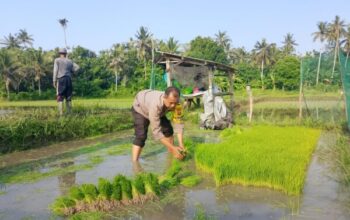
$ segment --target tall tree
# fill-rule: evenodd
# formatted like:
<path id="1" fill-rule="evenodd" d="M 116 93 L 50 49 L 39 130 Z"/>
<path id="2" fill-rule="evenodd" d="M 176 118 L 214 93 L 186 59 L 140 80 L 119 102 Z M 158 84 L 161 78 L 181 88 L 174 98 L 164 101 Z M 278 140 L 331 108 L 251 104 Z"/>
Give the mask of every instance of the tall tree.
<path id="1" fill-rule="evenodd" d="M 298 45 L 294 39 L 293 38 L 293 34 L 289 33 L 288 32 L 286 36 L 284 36 L 284 41 L 282 42 L 283 44 L 283 51 L 285 55 L 291 55 L 295 50 L 295 48 L 294 47 Z"/>
<path id="2" fill-rule="evenodd" d="M 115 90 L 117 93 L 118 87 L 118 73 L 120 73 L 123 69 L 126 57 L 125 58 L 125 53 L 123 45 L 118 44 L 114 46 L 114 47 L 110 53 L 111 57 L 110 67 L 112 68 L 115 74 Z"/>
<path id="3" fill-rule="evenodd" d="M 179 45 L 179 44 L 178 40 L 175 40 L 174 37 L 170 37 L 164 46 L 164 51 L 167 52 L 174 53 L 178 53 Z"/>
<path id="4" fill-rule="evenodd" d="M 144 76 L 146 80 L 146 76 L 147 72 L 146 70 L 147 60 L 146 54 L 147 56 L 147 52 L 151 52 L 152 48 L 152 33 L 149 32 L 148 28 L 141 26 L 139 30 L 137 32 L 135 36 L 137 40 L 138 56 L 140 60 L 143 60 L 144 66 Z"/>
<path id="5" fill-rule="evenodd" d="M 32 49 L 30 52 L 32 57 L 34 74 L 35 78 L 34 78 L 35 80 L 38 84 L 38 89 L 39 97 L 41 94 L 41 79 L 44 75 L 45 77 L 45 71 L 46 71 L 48 67 L 48 63 L 44 53 L 40 47 L 38 50 L 36 50 Z"/>
<path id="6" fill-rule="evenodd" d="M 5 36 L 3 40 L 0 43 L 0 44 L 5 45 L 5 46 L 7 49 L 16 48 L 20 48 L 20 43 L 16 36 L 14 36 L 10 33 L 7 37 Z"/>
<path id="7" fill-rule="evenodd" d="M 261 42 L 257 41 L 255 45 L 253 50 L 254 54 L 254 58 L 257 63 L 260 63 L 261 67 L 261 72 L 260 76 L 261 76 L 262 89 L 264 89 L 264 65 L 265 65 L 269 64 L 270 60 L 271 48 L 272 44 L 267 43 L 266 39 L 264 37 Z"/>
<path id="8" fill-rule="evenodd" d="M 334 57 L 332 73 L 332 81 L 334 77 L 334 74 L 336 62 L 337 54 L 339 51 L 339 42 L 340 38 L 344 35 L 345 31 L 345 21 L 340 19 L 341 18 L 337 15 L 332 23 L 329 24 L 329 36 L 328 40 L 334 45 Z"/>
<path id="9" fill-rule="evenodd" d="M 327 38 L 328 30 L 327 31 L 327 26 L 328 26 L 327 22 L 318 22 L 317 25 L 318 31 L 314 32 L 312 35 L 314 36 L 313 41 L 319 40 L 322 44 Z M 316 81 L 316 85 L 318 85 L 319 80 L 320 66 L 321 64 L 322 50 L 320 50 L 319 55 L 318 65 L 317 70 Z"/>
<path id="10" fill-rule="evenodd" d="M 5 85 L 7 93 L 7 98 L 10 99 L 10 85 L 12 85 L 15 89 L 17 86 L 18 81 L 17 78 L 16 73 L 19 68 L 19 65 L 13 53 L 15 53 L 15 52 L 7 50 L 1 49 L 0 52 L 0 73 L 5 83 Z"/>
<path id="11" fill-rule="evenodd" d="M 61 19 L 58 20 L 58 21 L 62 27 L 64 32 L 64 36 L 65 46 L 66 49 L 69 49 L 67 43 L 66 31 L 68 20 L 65 18 Z"/>
<path id="12" fill-rule="evenodd" d="M 219 45 L 223 47 L 225 51 L 225 53 L 228 53 L 230 49 L 230 45 L 231 41 L 230 37 L 228 36 L 226 31 L 220 31 L 220 29 L 216 35 L 215 33 L 215 40 L 218 44 Z"/>
<path id="13" fill-rule="evenodd" d="M 239 47 L 241 48 L 234 48 L 230 50 L 230 58 L 231 58 L 233 62 L 232 63 L 238 64 L 240 63 L 247 62 L 249 58 L 249 54 L 244 47 Z"/>
<path id="14" fill-rule="evenodd" d="M 18 40 L 20 44 L 22 44 L 24 48 L 28 48 L 27 47 L 28 44 L 31 48 L 32 47 L 34 39 L 33 40 L 32 35 L 29 35 L 25 29 L 20 29 L 18 34 L 16 35 Z"/>

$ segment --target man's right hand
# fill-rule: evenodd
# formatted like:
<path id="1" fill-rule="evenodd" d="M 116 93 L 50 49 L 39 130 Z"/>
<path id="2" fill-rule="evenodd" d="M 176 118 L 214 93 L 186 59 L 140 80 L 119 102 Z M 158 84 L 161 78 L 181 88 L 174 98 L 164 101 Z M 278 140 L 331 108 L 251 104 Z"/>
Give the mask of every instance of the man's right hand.
<path id="1" fill-rule="evenodd" d="M 175 158 L 179 160 L 183 160 L 184 159 L 184 155 L 179 152 L 183 150 L 183 148 L 181 147 L 176 146 L 172 148 L 171 153 L 173 154 Z"/>
<path id="2" fill-rule="evenodd" d="M 53 87 L 56 88 L 57 84 L 56 86 L 56 82 L 53 82 Z"/>

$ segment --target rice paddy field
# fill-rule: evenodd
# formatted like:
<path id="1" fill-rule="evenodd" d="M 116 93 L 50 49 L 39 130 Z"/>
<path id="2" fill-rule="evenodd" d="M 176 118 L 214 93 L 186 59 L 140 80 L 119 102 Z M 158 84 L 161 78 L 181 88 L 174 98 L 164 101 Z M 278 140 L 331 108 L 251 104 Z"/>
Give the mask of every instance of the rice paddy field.
<path id="1" fill-rule="evenodd" d="M 238 107 L 235 113 L 236 126 L 222 131 L 202 130 L 198 128 L 198 119 L 201 109 L 192 109 L 186 112 L 185 136 L 188 153 L 185 161 L 174 161 L 164 147 L 150 138 L 147 142 L 139 163 L 130 163 L 130 151 L 133 134 L 129 112 L 132 99 L 80 100 L 74 101 L 73 117 L 67 116 L 60 118 L 55 114 L 55 102 L 49 101 L 27 102 L 0 102 L 0 123 L 13 127 L 4 126 L 0 132 L 7 131 L 8 137 L 17 137 L 11 131 L 21 128 L 26 137 L 31 137 L 33 130 L 40 137 L 51 134 L 49 121 L 62 123 L 63 127 L 72 128 L 67 134 L 82 130 L 90 131 L 92 127 L 97 128 L 92 132 L 67 138 L 27 144 L 25 150 L 20 149 L 0 155 L 0 219 L 350 219 L 349 134 L 343 130 L 344 115 L 342 103 L 334 93 L 303 108 L 303 120 L 298 119 L 298 106 L 295 100 L 295 94 L 260 94 L 255 103 L 252 123 L 247 120 L 247 107 L 243 93 L 237 95 Z M 14 138 L 12 143 L 22 143 L 20 138 Z M 102 130 L 108 123 L 112 129 Z M 96 124 L 103 123 L 100 130 Z M 30 124 L 30 128 L 22 129 Z"/>

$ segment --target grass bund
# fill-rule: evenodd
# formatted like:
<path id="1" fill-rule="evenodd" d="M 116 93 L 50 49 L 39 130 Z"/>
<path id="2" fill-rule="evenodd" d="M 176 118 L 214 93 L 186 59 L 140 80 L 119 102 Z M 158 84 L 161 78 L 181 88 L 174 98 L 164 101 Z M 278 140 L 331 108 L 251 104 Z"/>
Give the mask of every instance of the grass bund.
<path id="1" fill-rule="evenodd" d="M 225 130 L 221 133 L 222 142 L 214 144 L 199 144 L 195 150 L 195 159 L 197 167 L 213 174 L 217 185 L 227 184 L 228 183 L 257 186 L 263 186 L 281 190 L 291 195 L 298 195 L 302 192 L 306 171 L 313 152 L 320 136 L 321 131 L 317 129 L 293 126 L 289 127 L 281 127 L 265 125 L 258 125 L 253 127 L 243 128 L 236 127 Z"/>

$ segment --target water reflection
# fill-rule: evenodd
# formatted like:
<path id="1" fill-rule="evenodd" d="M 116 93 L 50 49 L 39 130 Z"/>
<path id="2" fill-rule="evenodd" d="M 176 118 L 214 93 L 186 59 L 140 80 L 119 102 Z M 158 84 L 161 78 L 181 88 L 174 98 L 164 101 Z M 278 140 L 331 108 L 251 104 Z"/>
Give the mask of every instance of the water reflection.
<path id="1" fill-rule="evenodd" d="M 76 172 L 74 171 L 70 172 L 67 172 L 63 174 L 58 176 L 58 185 L 61 195 L 67 195 L 69 191 L 69 190 L 76 182 Z M 74 166 L 74 160 L 75 159 L 71 158 L 67 161 L 65 161 L 59 164 L 58 166 L 63 169 L 72 166 Z"/>

